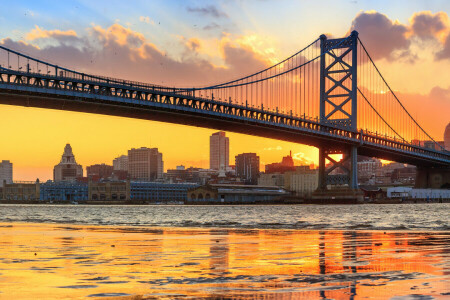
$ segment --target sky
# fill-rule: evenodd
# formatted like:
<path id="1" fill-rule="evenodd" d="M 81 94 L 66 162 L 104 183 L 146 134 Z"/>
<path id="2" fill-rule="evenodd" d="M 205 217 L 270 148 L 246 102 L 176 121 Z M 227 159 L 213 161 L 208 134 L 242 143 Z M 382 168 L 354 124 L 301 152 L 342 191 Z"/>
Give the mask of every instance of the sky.
<path id="1" fill-rule="evenodd" d="M 132 80 L 172 86 L 196 86 L 216 83 L 250 74 L 275 63 L 298 51 L 322 34 L 332 37 L 343 37 L 355 29 L 379 68 L 406 107 L 435 139 L 442 140 L 445 127 L 450 121 L 450 1 L 359 1 L 291 1 L 285 0 L 159 1 L 11 1 L 0 0 L 0 7 L 7 7 L 7 13 L 0 14 L 0 44 L 43 60 L 83 72 Z M 14 165 L 14 180 L 52 179 L 53 166 L 59 163 L 65 144 L 71 143 L 77 162 L 85 166 L 98 163 L 112 164 L 113 159 L 135 147 L 157 147 L 162 152 L 166 170 L 181 165 L 209 168 L 209 137 L 215 130 L 126 118 L 13 106 L 0 105 L 0 125 L 1 131 L 0 160 L 10 160 Z M 260 157 L 262 171 L 265 164 L 279 161 L 292 150 L 296 164 L 318 163 L 318 150 L 308 146 L 228 132 L 230 139 L 230 162 L 234 162 L 234 155 L 245 152 L 256 152 Z"/>

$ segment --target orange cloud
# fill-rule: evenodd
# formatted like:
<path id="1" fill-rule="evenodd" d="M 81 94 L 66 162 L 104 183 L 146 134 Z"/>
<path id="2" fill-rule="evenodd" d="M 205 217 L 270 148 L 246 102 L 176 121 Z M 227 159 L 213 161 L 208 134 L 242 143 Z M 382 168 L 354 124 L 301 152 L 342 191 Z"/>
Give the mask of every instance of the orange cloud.
<path id="1" fill-rule="evenodd" d="M 38 39 L 48 38 L 55 37 L 59 38 L 62 37 L 77 37 L 76 31 L 72 30 L 62 31 L 57 29 L 53 30 L 45 30 L 36 25 L 34 29 L 33 29 L 28 33 L 27 33 L 25 38 L 30 41 Z"/>
<path id="2" fill-rule="evenodd" d="M 424 39 L 437 38 L 439 41 L 444 42 L 445 35 L 449 32 L 450 27 L 449 18 L 447 13 L 441 11 L 434 14 L 429 11 L 421 11 L 423 12 L 414 13 L 409 21 L 411 24 L 410 34 L 418 37 Z"/>

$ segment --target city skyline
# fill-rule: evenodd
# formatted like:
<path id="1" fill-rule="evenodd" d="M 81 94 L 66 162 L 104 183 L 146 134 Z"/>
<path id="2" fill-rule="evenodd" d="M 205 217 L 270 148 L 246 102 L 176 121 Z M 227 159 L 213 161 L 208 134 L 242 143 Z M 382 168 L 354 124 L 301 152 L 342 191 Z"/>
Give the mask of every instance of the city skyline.
<path id="1" fill-rule="evenodd" d="M 95 3 L 76 1 L 56 5 L 44 10 L 32 2 L 12 5 L 9 15 L 0 18 L 0 24 L 4 29 L 0 44 L 67 67 L 78 66 L 82 71 L 127 79 L 170 85 L 195 85 L 215 82 L 222 78 L 231 78 L 260 69 L 292 54 L 322 33 L 335 37 L 344 36 L 351 29 L 359 29 L 363 42 L 367 41 L 376 61 L 412 114 L 419 119 L 437 140 L 441 140 L 450 114 L 450 91 L 448 75 L 432 76 L 450 65 L 448 8 L 450 4 L 441 1 L 411 2 L 400 1 L 393 3 L 387 1 L 333 4 L 319 10 L 313 8 L 318 5 L 284 1 L 277 8 L 273 3 L 220 1 L 208 6 L 188 0 L 174 10 L 175 1 L 146 3 L 139 1 L 127 17 L 120 11 L 120 2 L 107 9 Z M 61 145 L 69 141 L 76 149 L 82 166 L 110 161 L 128 149 L 141 145 L 149 147 L 157 146 L 167 157 L 166 164 L 168 169 L 182 164 L 208 168 L 207 139 L 215 130 L 116 117 L 1 105 L 0 126 L 6 129 L 4 139 L 10 142 L 0 150 L 0 158 L 14 162 L 16 177 L 26 180 L 49 179 Z M 292 149 L 297 163 L 318 163 L 318 151 L 313 147 L 232 133 L 226 133 L 233 141 L 230 146 L 231 157 L 243 152 L 256 152 L 261 158 L 261 167 L 272 162 Z M 264 18 L 270 11 L 291 7 L 284 20 L 279 24 L 270 18 Z M 336 11 L 344 12 L 332 25 L 316 21 Z M 315 13 L 296 19 L 294 12 L 304 9 Z M 374 26 L 386 29 L 386 36 L 376 35 L 372 30 Z M 67 21 L 61 23 L 61 10 L 68 11 Z M 86 12 L 79 20 L 74 17 L 81 8 Z M 12 18 L 20 21 L 20 26 L 12 28 Z M 284 28 L 308 28 L 300 33 Z M 191 71 L 191 76 L 185 76 L 187 70 Z M 245 14 L 246 18 L 239 18 L 239 14 Z"/>

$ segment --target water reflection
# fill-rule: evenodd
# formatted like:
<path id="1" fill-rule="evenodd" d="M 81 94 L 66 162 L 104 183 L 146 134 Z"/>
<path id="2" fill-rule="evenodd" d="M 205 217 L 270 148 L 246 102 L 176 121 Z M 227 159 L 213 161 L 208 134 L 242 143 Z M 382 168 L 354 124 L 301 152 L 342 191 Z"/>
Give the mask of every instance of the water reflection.
<path id="1" fill-rule="evenodd" d="M 137 297 L 232 299 L 330 299 L 388 298 L 396 296 L 425 295 L 435 297 L 443 297 L 450 292 L 445 282 L 448 278 L 450 267 L 448 252 L 450 237 L 449 232 L 318 231 L 169 228 L 162 229 L 89 226 L 61 226 L 45 224 L 13 224 L 13 226 L 3 226 L 0 232 L 0 298 L 41 298 L 64 299 L 89 297 L 93 298 L 118 297 L 122 299 Z"/>

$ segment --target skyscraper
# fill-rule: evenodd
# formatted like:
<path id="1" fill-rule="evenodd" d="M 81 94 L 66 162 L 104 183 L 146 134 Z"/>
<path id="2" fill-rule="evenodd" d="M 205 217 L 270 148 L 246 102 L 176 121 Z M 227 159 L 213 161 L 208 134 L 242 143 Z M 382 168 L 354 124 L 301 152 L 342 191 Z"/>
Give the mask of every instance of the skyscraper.
<path id="1" fill-rule="evenodd" d="M 6 181 L 6 184 L 11 184 L 13 181 L 13 164 L 8 160 L 3 160 L 0 164 L 0 187 L 4 187 L 3 186 L 4 181 Z"/>
<path id="2" fill-rule="evenodd" d="M 162 178 L 164 169 L 163 166 L 162 153 L 158 152 L 158 148 L 152 148 L 140 147 L 142 148 L 128 150 L 128 172 L 131 179 L 151 181 Z"/>
<path id="3" fill-rule="evenodd" d="M 257 184 L 259 175 L 259 168 L 260 160 L 256 153 L 245 153 L 235 156 L 235 167 L 236 175 L 247 184 Z"/>
<path id="4" fill-rule="evenodd" d="M 83 177 L 83 169 L 81 165 L 77 164 L 73 153 L 70 144 L 66 144 L 60 163 L 54 167 L 54 182 L 63 181 L 69 181 L 74 182 L 79 177 Z"/>
<path id="5" fill-rule="evenodd" d="M 217 170 L 226 170 L 229 166 L 229 138 L 225 136 L 225 132 L 221 132 L 213 133 L 210 137 L 210 169 Z"/>

